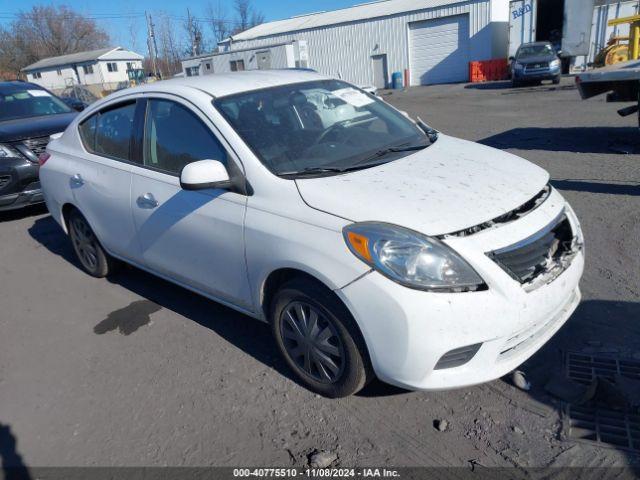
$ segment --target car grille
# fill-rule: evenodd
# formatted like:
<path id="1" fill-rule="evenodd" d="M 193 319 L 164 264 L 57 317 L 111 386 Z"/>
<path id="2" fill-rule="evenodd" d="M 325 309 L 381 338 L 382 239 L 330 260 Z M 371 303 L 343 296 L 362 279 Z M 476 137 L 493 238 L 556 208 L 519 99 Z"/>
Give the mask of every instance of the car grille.
<path id="1" fill-rule="evenodd" d="M 37 156 L 38 156 L 45 151 L 50 139 L 48 135 L 47 137 L 42 137 L 27 139 L 22 141 L 23 144 Z"/>
<path id="2" fill-rule="evenodd" d="M 544 69 L 548 69 L 549 67 L 549 63 L 547 62 L 543 62 L 539 63 L 527 64 L 525 68 L 527 70 L 525 71 L 530 71 Z"/>
<path id="3" fill-rule="evenodd" d="M 544 229 L 531 237 L 512 246 L 492 252 L 487 255 L 491 258 L 516 280 L 523 284 L 531 282 L 543 274 L 560 268 L 564 271 L 566 257 L 572 256 L 576 249 L 576 241 L 569 221 L 564 213 L 559 218 Z"/>

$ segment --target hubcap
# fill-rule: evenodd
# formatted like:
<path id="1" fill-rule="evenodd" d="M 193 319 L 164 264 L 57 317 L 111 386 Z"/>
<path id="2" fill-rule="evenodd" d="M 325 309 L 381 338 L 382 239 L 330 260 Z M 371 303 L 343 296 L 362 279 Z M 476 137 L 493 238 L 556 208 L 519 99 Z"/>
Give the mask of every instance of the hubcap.
<path id="1" fill-rule="evenodd" d="M 344 369 L 344 349 L 342 343 L 334 326 L 323 313 L 308 303 L 296 301 L 289 304 L 281 313 L 280 332 L 287 354 L 293 362 L 301 371 L 315 380 L 324 383 L 332 383 L 339 379 Z"/>
<path id="2" fill-rule="evenodd" d="M 80 218 L 74 218 L 71 224 L 73 245 L 80 260 L 86 268 L 92 271 L 96 269 L 98 264 L 97 249 L 97 242 L 95 236 L 86 222 Z"/>

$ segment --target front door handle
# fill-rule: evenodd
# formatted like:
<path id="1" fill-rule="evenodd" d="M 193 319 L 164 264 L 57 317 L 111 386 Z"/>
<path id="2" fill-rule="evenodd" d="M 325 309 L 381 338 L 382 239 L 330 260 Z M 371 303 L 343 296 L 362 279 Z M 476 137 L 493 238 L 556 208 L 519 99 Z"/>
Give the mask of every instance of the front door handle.
<path id="1" fill-rule="evenodd" d="M 77 173 L 71 177 L 71 182 L 73 186 L 82 186 L 84 183 L 84 181 L 81 175 Z"/>
<path id="2" fill-rule="evenodd" d="M 137 198 L 137 205 L 141 208 L 152 209 L 158 207 L 158 202 L 155 198 L 152 193 L 146 193 Z"/>

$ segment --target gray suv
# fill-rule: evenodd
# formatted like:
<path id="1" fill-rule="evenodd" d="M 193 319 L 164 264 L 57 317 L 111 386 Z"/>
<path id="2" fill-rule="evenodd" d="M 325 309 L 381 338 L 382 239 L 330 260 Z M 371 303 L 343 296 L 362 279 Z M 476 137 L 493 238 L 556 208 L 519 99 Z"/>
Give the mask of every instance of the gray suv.
<path id="1" fill-rule="evenodd" d="M 515 57 L 510 57 L 511 69 L 512 86 L 515 87 L 525 83 L 534 83 L 538 84 L 544 80 L 552 80 L 554 84 L 559 84 L 561 76 L 561 61 L 551 43 L 547 42 L 523 43 L 517 50 Z"/>

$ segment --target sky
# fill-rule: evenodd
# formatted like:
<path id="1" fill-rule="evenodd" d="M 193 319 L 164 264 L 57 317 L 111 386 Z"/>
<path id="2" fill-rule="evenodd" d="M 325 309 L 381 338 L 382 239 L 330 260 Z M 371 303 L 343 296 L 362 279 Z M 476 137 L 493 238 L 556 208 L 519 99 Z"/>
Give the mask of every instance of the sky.
<path id="1" fill-rule="evenodd" d="M 29 10 L 35 5 L 67 5 L 78 12 L 97 18 L 97 22 L 111 35 L 112 44 L 134 49 L 143 55 L 146 50 L 146 26 L 144 18 L 144 11 L 160 16 L 162 11 L 174 18 L 187 16 L 187 6 L 195 17 L 207 17 L 207 6 L 210 2 L 215 6 L 220 1 L 226 10 L 229 17 L 233 17 L 233 0 L 189 0 L 182 1 L 160 0 L 111 0 L 107 1 L 85 0 L 46 1 L 16 0 L 0 0 L 0 25 L 10 23 L 13 14 L 20 11 Z M 254 7 L 265 15 L 267 21 L 282 19 L 297 15 L 346 7 L 365 2 L 367 0 L 252 0 Z M 211 33 L 204 27 L 205 36 Z"/>

